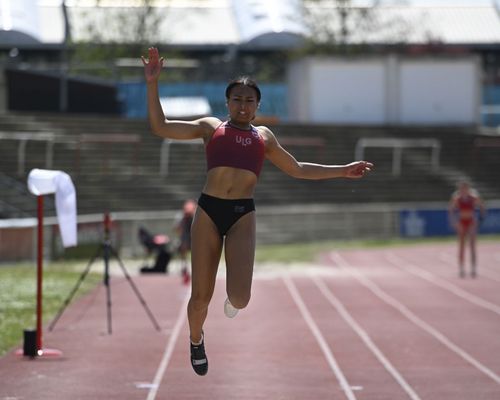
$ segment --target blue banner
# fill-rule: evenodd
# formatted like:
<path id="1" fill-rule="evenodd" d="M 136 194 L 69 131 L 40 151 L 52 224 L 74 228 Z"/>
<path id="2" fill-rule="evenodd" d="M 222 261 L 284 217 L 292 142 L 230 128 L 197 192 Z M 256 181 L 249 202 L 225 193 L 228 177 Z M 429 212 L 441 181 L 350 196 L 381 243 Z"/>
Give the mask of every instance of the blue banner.
<path id="1" fill-rule="evenodd" d="M 163 83 L 159 85 L 159 91 L 160 97 L 194 96 L 201 97 L 205 97 L 208 101 L 212 110 L 212 115 L 222 119 L 226 118 L 227 112 L 225 94 L 225 89 L 228 82 L 199 82 L 197 83 Z M 259 87 L 262 93 L 262 99 L 258 114 L 260 116 L 274 116 L 284 120 L 288 117 L 287 102 L 287 86 L 283 83 L 260 83 Z M 123 82 L 118 84 L 119 97 L 123 105 L 125 117 L 134 118 L 143 118 L 147 117 L 146 85 L 143 81 L 140 82 Z"/>
<path id="2" fill-rule="evenodd" d="M 448 216 L 448 211 L 443 209 L 412 209 L 410 210 L 401 210 L 399 216 L 400 236 L 405 237 L 447 236 L 456 234 L 450 223 Z M 500 209 L 488 209 L 486 216 L 480 225 L 479 230 L 479 234 L 496 234 L 500 233 Z"/>

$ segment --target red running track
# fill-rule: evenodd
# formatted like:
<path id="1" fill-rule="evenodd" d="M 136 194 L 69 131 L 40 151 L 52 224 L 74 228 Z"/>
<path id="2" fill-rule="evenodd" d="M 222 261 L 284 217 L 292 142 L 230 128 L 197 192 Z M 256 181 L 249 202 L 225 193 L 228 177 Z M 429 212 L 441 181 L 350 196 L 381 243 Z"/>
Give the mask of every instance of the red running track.
<path id="1" fill-rule="evenodd" d="M 106 334 L 106 311 L 103 288 L 71 304 L 52 333 L 44 334 L 44 345 L 62 350 L 64 354 L 62 358 L 28 360 L 10 353 L 0 359 L 0 400 L 29 399 L 176 399 L 267 399 L 410 399 L 461 400 L 500 399 L 500 247 L 492 242 L 479 243 L 479 278 L 458 279 L 455 263 L 456 249 L 453 244 L 335 251 L 323 255 L 321 264 L 296 268 L 257 268 L 250 306 L 231 321 L 223 315 L 224 277 L 219 278 L 205 328 L 209 370 L 206 377 L 196 376 L 189 365 L 188 332 L 185 311 L 188 290 L 176 276 L 137 276 L 134 280 L 161 326 L 161 333 L 155 330 L 126 280 L 112 278 L 113 335 Z"/>

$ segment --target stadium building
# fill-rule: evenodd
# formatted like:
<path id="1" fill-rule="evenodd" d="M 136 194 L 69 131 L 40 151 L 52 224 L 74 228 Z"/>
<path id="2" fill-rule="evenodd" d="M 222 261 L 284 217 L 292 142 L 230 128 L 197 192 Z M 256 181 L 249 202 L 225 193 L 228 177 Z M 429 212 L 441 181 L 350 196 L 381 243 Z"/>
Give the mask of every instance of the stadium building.
<path id="1" fill-rule="evenodd" d="M 86 216 L 79 229 L 89 238 L 95 237 L 92 227 L 104 211 L 113 211 L 121 222 L 122 245 L 133 250 L 138 221 L 145 222 L 152 231 L 165 231 L 186 198 L 196 198 L 202 185 L 205 166 L 202 145 L 160 141 L 150 133 L 146 118 L 145 89 L 140 58 L 151 44 L 159 47 L 168 64 L 159 90 L 169 117 L 184 118 L 209 114 L 226 118 L 224 91 L 227 80 L 242 73 L 257 77 L 263 93 L 259 122 L 269 125 L 283 144 L 299 159 L 340 164 L 359 156 L 375 162 L 377 171 L 364 182 L 293 182 L 270 164 L 266 165 L 255 197 L 259 207 L 259 241 L 278 242 L 340 238 L 449 235 L 445 213 L 446 203 L 458 180 L 469 179 L 493 208 L 500 197 L 498 186 L 498 151 L 500 22 L 497 6 L 486 0 L 440 5 L 435 2 L 419 5 L 391 1 L 372 7 L 372 2 L 354 0 L 349 8 L 337 6 L 335 1 L 260 0 L 65 0 L 24 0 L 15 2 L 0 2 L 0 48 L 2 71 L 0 75 L 0 189 L 0 232 L 13 227 L 12 219 L 34 217 L 36 205 L 25 187 L 26 175 L 33 167 L 68 171 L 77 186 L 79 214 Z M 484 228 L 486 234 L 500 231 L 499 219 L 493 211 Z M 49 240 L 55 255 L 60 248 L 56 231 Z M 50 216 L 54 207 L 49 198 L 45 206 Z"/>

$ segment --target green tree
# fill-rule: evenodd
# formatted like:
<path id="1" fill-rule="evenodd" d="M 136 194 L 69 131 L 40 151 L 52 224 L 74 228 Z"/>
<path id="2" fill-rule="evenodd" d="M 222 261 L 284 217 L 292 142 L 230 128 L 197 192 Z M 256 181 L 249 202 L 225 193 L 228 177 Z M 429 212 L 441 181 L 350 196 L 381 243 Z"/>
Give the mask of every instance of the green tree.
<path id="1" fill-rule="evenodd" d="M 303 16 L 309 34 L 302 52 L 317 54 L 344 53 L 366 50 L 369 45 L 368 41 L 369 37 L 392 43 L 404 43 L 409 32 L 409 27 L 401 18 L 386 15 L 383 9 L 381 0 L 372 0 L 362 5 L 352 0 L 303 0 Z"/>
<path id="2" fill-rule="evenodd" d="M 158 39 L 158 26 L 168 10 L 168 5 L 160 8 L 154 6 L 154 0 L 137 0 L 134 6 L 126 7 L 120 5 L 112 6 L 111 1 L 101 0 L 96 0 L 96 6 L 91 8 L 85 7 L 80 7 L 78 1 L 74 5 L 71 13 L 70 26 L 74 29 L 78 29 L 83 39 L 77 41 L 70 39 L 69 45 L 72 50 L 70 63 L 72 71 L 78 73 L 83 71 L 89 74 L 105 77 L 116 77 L 116 60 L 123 58 L 133 58 L 138 59 L 148 45 L 154 44 Z M 127 68 L 120 68 L 121 72 L 127 74 Z M 129 73 L 137 73 L 136 69 L 132 68 Z M 74 34 L 69 36 L 74 38 Z"/>

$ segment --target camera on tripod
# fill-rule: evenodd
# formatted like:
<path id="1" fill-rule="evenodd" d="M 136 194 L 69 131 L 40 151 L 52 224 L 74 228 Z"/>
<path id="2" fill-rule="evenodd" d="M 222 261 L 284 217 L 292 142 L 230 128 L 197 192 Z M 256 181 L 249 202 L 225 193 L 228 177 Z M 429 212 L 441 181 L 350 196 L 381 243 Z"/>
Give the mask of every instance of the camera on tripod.
<path id="1" fill-rule="evenodd" d="M 104 239 L 97 249 L 96 253 L 91 259 L 74 287 L 64 302 L 63 305 L 52 322 L 49 326 L 49 331 L 52 331 L 55 325 L 62 315 L 64 311 L 69 304 L 87 275 L 94 262 L 97 258 L 102 257 L 104 264 L 103 284 L 106 288 L 108 333 L 112 334 L 111 301 L 111 290 L 109 268 L 109 262 L 112 256 L 116 259 L 125 277 L 156 329 L 160 332 L 160 327 L 131 277 L 128 273 L 123 263 L 118 254 L 111 244 L 110 234 L 112 226 L 111 218 L 109 213 L 105 213 L 103 222 L 104 228 Z"/>

